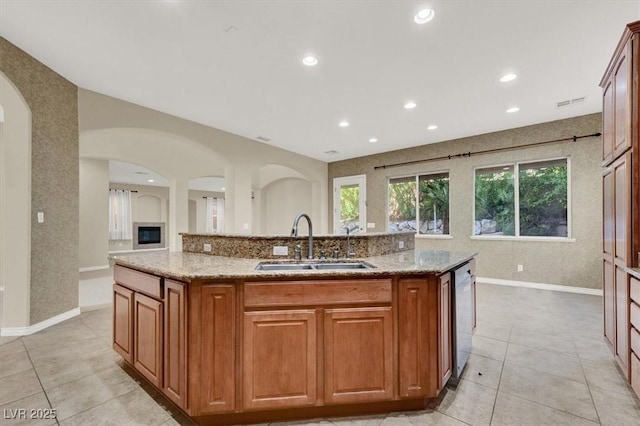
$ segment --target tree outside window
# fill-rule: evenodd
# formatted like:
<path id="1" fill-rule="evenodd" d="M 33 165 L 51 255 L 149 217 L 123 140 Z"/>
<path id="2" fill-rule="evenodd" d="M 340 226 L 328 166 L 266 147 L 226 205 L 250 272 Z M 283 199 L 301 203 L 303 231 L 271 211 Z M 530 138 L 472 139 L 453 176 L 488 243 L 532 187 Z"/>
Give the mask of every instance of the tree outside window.
<path id="1" fill-rule="evenodd" d="M 475 175 L 475 216 L 474 235 L 542 236 L 547 237 L 568 237 L 568 187 L 568 160 L 566 159 L 553 160 L 477 169 Z"/>
<path id="2" fill-rule="evenodd" d="M 389 180 L 388 195 L 388 232 L 412 231 L 419 234 L 436 235 L 449 234 L 449 173 L 437 173 L 405 177 L 393 178 Z"/>

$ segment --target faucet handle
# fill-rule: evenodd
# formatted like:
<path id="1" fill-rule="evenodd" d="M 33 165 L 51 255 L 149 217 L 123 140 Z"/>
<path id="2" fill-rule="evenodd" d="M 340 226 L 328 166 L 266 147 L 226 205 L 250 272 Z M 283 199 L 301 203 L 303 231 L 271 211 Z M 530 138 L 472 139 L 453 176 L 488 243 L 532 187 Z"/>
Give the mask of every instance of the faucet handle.
<path id="1" fill-rule="evenodd" d="M 326 259 L 326 253 L 324 249 L 321 249 L 320 251 L 319 258 L 322 259 Z"/>
<path id="2" fill-rule="evenodd" d="M 334 259 L 338 259 L 339 257 L 339 251 L 338 249 L 334 249 L 333 252 L 333 257 Z"/>

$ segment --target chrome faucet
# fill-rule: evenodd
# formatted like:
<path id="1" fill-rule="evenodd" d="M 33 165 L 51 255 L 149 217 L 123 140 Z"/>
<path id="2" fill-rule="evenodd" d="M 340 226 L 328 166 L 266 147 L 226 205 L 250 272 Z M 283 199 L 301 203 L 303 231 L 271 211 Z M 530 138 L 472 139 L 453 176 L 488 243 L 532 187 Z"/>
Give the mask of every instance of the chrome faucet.
<path id="1" fill-rule="evenodd" d="M 298 213 L 295 218 L 294 221 L 291 232 L 291 236 L 293 237 L 297 236 L 298 226 L 299 221 L 303 216 L 307 220 L 308 226 L 308 254 L 307 259 L 313 259 L 313 242 L 312 223 L 310 218 L 307 214 L 303 213 Z"/>
<path id="2" fill-rule="evenodd" d="M 346 257 L 348 259 L 354 257 L 355 255 L 355 253 L 351 251 L 350 236 L 350 230 L 348 226 L 346 228 L 347 241 L 346 254 L 345 258 Z"/>

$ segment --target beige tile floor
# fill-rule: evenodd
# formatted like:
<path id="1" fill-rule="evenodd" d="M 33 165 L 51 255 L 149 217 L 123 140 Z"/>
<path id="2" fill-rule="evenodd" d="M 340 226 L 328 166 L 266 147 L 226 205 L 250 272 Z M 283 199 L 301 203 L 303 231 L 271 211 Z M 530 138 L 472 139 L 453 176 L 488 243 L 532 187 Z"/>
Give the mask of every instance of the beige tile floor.
<path id="1" fill-rule="evenodd" d="M 640 402 L 623 378 L 602 339 L 602 298 L 593 296 L 481 284 L 478 288 L 478 325 L 469 362 L 457 389 L 447 389 L 431 410 L 344 419 L 324 419 L 313 421 L 277 424 L 362 426 L 429 425 L 640 425 Z M 111 325 L 109 308 L 84 313 L 77 317 L 30 336 L 0 339 L 0 424 L 123 425 L 171 425 L 189 423 L 186 418 L 164 406 L 162 399 L 130 375 L 110 347 Z M 57 409 L 57 420 L 11 421 L 11 409 Z"/>

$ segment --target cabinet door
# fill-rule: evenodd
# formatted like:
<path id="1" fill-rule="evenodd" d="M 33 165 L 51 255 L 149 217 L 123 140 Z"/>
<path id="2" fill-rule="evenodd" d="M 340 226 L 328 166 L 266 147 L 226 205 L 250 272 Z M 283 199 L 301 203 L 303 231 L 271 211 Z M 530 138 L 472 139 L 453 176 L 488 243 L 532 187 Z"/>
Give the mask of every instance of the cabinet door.
<path id="1" fill-rule="evenodd" d="M 131 364 L 133 363 L 133 299 L 134 292 L 114 283 L 113 288 L 113 349 L 122 356 L 124 360 Z"/>
<path id="2" fill-rule="evenodd" d="M 429 283 L 426 279 L 401 279 L 399 283 L 399 313 L 398 330 L 399 352 L 399 393 L 401 397 L 437 397 L 438 385 L 438 324 L 437 315 L 438 311 L 437 286 Z"/>
<path id="3" fill-rule="evenodd" d="M 196 381 L 199 389 L 198 413 L 202 415 L 225 411 L 234 410 L 236 397 L 235 388 L 236 373 L 235 362 L 235 345 L 236 339 L 235 326 L 236 322 L 235 311 L 235 285 L 229 285 L 211 284 L 202 286 L 199 301 L 201 305 L 199 342 L 191 342 L 191 345 L 199 345 L 200 359 L 200 380 Z"/>
<path id="4" fill-rule="evenodd" d="M 629 44 L 618 60 L 613 76 L 615 93 L 614 98 L 615 117 L 614 126 L 614 152 L 613 157 L 615 158 L 621 154 L 631 146 L 631 142 L 630 133 L 631 129 L 630 112 L 630 88 L 628 84 L 630 74 L 629 70 L 630 60 L 629 62 L 630 44 Z"/>
<path id="5" fill-rule="evenodd" d="M 603 261 L 603 296 L 604 318 L 604 334 L 605 340 L 611 351 L 614 351 L 615 346 L 616 324 L 616 314 L 615 310 L 616 302 L 616 291 L 614 270 L 613 263 L 605 258 Z"/>
<path id="6" fill-rule="evenodd" d="M 616 307 L 615 305 L 616 315 L 616 328 L 615 351 L 616 359 L 621 367 L 624 374 L 628 377 L 629 375 L 628 369 L 629 365 L 629 290 L 626 269 L 615 265 Z"/>
<path id="7" fill-rule="evenodd" d="M 317 352 L 316 310 L 288 310 L 284 311 L 272 311 L 244 312 L 244 381 L 244 408 L 282 408 L 305 405 L 313 405 L 316 401 Z"/>
<path id="8" fill-rule="evenodd" d="M 615 244 L 614 187 L 614 177 L 611 167 L 603 173 L 603 297 L 604 319 L 604 333 L 605 341 L 609 346 L 614 352 L 615 342 L 615 282 L 613 262 L 614 260 Z"/>
<path id="9" fill-rule="evenodd" d="M 185 284 L 167 279 L 165 281 L 164 322 L 164 392 L 175 404 L 184 409 L 186 408 L 187 374 L 186 315 Z"/>
<path id="10" fill-rule="evenodd" d="M 379 307 L 377 308 L 361 308 L 327 309 L 324 316 L 324 340 L 325 368 L 324 372 L 325 402 L 330 403 L 349 403 L 389 399 L 393 398 L 393 340 L 392 311 L 391 307 Z"/>
<path id="11" fill-rule="evenodd" d="M 439 366 L 439 384 L 438 388 L 442 390 L 452 374 L 452 352 L 451 319 L 451 274 L 447 273 L 439 276 L 439 285 L 438 289 L 439 311 L 438 317 L 439 325 L 439 343 L 440 347 L 438 364 Z"/>
<path id="12" fill-rule="evenodd" d="M 602 114 L 603 120 L 603 134 L 602 138 L 603 146 L 602 156 L 604 165 L 610 163 L 613 159 L 613 155 L 615 139 L 614 129 L 615 123 L 614 90 L 613 80 L 609 79 L 604 86 L 603 95 L 603 110 Z"/>
<path id="13" fill-rule="evenodd" d="M 138 293 L 134 293 L 134 345 L 133 364 L 136 369 L 154 385 L 158 388 L 162 390 L 163 366 L 163 326 L 162 322 L 163 314 L 163 309 L 162 302 Z"/>
<path id="14" fill-rule="evenodd" d="M 614 251 L 615 263 L 620 266 L 627 266 L 627 262 L 631 260 L 631 245 L 628 238 L 631 222 L 631 167 L 632 165 L 631 152 L 629 152 L 612 164 L 614 185 L 614 219 L 615 223 L 614 227 L 615 239 Z"/>

